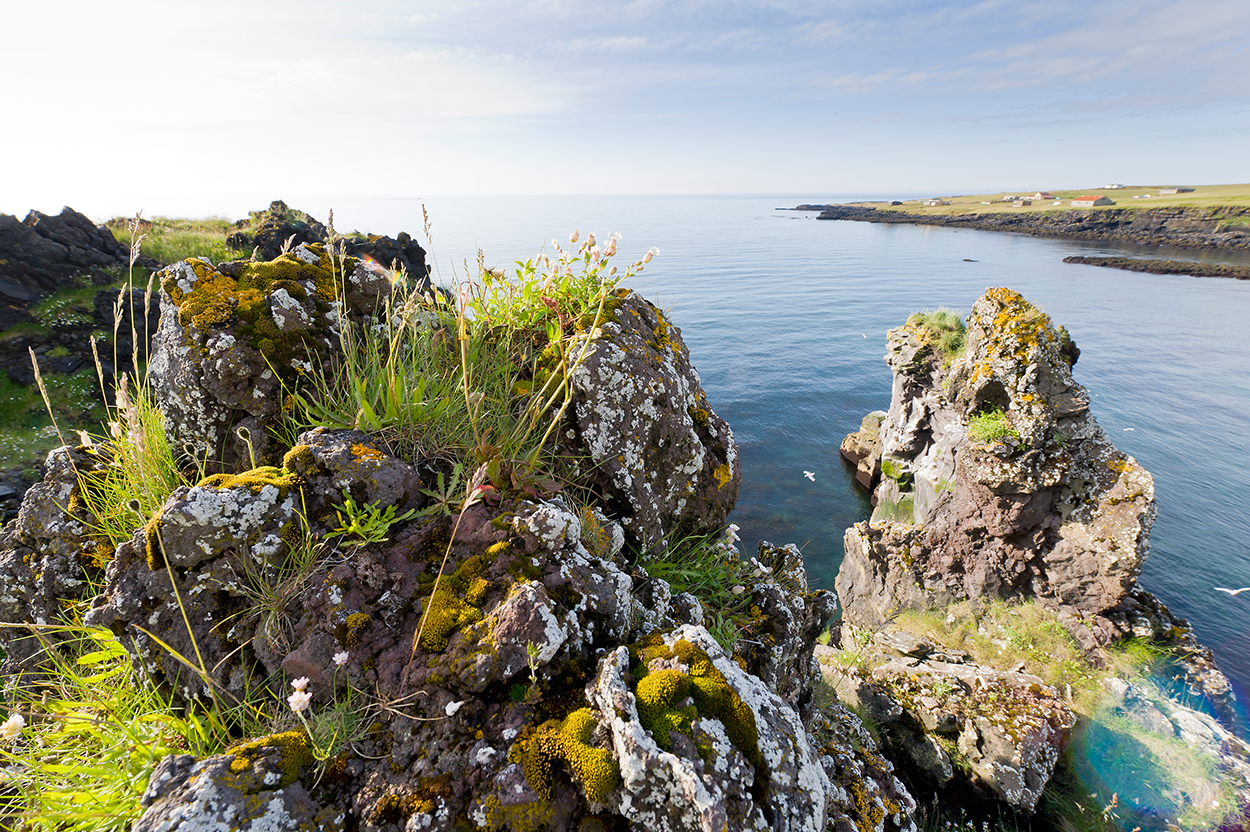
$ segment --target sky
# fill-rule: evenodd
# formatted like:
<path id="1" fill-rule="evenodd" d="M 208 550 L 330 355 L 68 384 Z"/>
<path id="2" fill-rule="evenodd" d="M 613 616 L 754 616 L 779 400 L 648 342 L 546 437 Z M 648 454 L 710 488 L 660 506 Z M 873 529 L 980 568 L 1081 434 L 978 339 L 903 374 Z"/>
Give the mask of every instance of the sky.
<path id="1" fill-rule="evenodd" d="M 416 197 L 453 194 L 785 194 L 821 202 L 841 194 L 930 195 L 1126 184 L 1205 184 L 1250 181 L 1250 3 L 1244 0 L 990 0 L 960 3 L 931 0 L 521 0 L 210 0 L 43 0 L 0 3 L 0 67 L 6 91 L 0 113 L 0 211 L 17 214 L 69 204 L 95 217 L 135 210 L 234 213 L 302 193 L 365 197 Z"/>

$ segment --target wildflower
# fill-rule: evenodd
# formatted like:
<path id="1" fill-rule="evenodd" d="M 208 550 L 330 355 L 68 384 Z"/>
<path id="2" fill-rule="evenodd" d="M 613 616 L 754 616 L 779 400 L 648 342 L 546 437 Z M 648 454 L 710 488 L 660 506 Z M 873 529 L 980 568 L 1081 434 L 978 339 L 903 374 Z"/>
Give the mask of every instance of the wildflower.
<path id="1" fill-rule="evenodd" d="M 299 713 L 305 710 L 311 702 L 312 694 L 302 690 L 297 690 L 288 697 L 288 702 L 291 709 L 294 713 Z"/>
<path id="2" fill-rule="evenodd" d="M 652 258 L 660 253 L 658 248 L 652 246 L 644 256 L 642 260 L 643 264 L 644 263 L 650 262 Z"/>
<path id="3" fill-rule="evenodd" d="M 571 244 L 575 244 L 578 240 L 580 235 L 578 230 L 576 228 L 571 234 L 569 239 Z"/>
<path id="4" fill-rule="evenodd" d="M 336 666 L 341 667 L 347 663 L 349 656 L 348 651 L 341 651 L 333 655 L 333 660 Z"/>
<path id="5" fill-rule="evenodd" d="M 0 739 L 7 740 L 15 739 L 22 731 L 26 724 L 24 717 L 14 712 L 3 724 L 0 724 Z"/>
<path id="6" fill-rule="evenodd" d="M 735 585 L 730 591 L 735 595 L 742 595 L 746 590 L 745 586 L 741 585 Z"/>
<path id="7" fill-rule="evenodd" d="M 587 239 L 587 243 L 592 247 L 595 245 L 596 241 L 594 233 L 593 232 L 588 234 Z"/>
<path id="8" fill-rule="evenodd" d="M 308 677 L 299 677 L 291 683 L 294 690 L 301 692 L 305 690 L 309 682 Z"/>

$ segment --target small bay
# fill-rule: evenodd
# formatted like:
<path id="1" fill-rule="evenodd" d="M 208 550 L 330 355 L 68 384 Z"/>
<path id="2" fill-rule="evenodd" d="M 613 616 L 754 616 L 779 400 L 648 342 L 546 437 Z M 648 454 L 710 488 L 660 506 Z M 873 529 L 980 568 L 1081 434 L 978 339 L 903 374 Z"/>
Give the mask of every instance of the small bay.
<path id="1" fill-rule="evenodd" d="M 741 446 L 744 478 L 734 520 L 741 526 L 748 555 L 760 539 L 801 545 L 813 583 L 831 589 L 841 559 L 843 529 L 869 515 L 868 501 L 838 457 L 838 445 L 868 411 L 889 406 L 891 374 L 883 362 L 886 330 L 899 325 L 914 311 L 945 306 L 964 312 L 989 285 L 1014 288 L 1068 329 L 1083 352 L 1073 374 L 1091 393 L 1095 416 L 1117 446 L 1152 471 L 1159 510 L 1141 583 L 1192 624 L 1236 686 L 1244 708 L 1250 697 L 1250 592 L 1231 598 L 1213 587 L 1250 587 L 1250 282 L 1118 271 L 1061 262 L 1068 255 L 1126 255 L 1250 264 L 1250 256 L 1047 239 L 1011 234 L 919 226 L 817 221 L 814 214 L 776 209 L 806 202 L 852 201 L 866 195 L 707 196 L 441 197 L 426 199 L 292 201 L 320 218 L 333 207 L 338 228 L 421 235 L 423 202 L 429 212 L 435 273 L 448 286 L 464 278 L 464 261 L 473 266 L 479 245 L 489 267 L 532 257 L 556 235 L 565 242 L 570 231 L 623 232 L 620 261 L 632 261 L 654 245 L 662 252 L 631 285 L 668 313 L 682 333 L 714 409 L 730 423 Z"/>

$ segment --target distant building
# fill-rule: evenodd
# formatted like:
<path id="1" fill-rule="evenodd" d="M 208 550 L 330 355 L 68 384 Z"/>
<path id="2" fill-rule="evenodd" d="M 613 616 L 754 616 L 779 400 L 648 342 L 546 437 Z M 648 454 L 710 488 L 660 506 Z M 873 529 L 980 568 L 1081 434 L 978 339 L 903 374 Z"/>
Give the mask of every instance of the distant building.
<path id="1" fill-rule="evenodd" d="M 1109 190 L 1116 190 L 1125 188 L 1125 185 L 1116 183 L 1118 184 L 1108 184 L 1104 185 L 1102 189 Z"/>
<path id="2" fill-rule="evenodd" d="M 1047 192 L 1040 192 L 1040 191 L 1027 198 L 1038 200 L 1048 200 L 1054 198 Z"/>
<path id="3" fill-rule="evenodd" d="M 947 201 L 935 198 L 933 199 L 925 200 L 924 205 L 932 207 L 933 206 L 949 205 L 950 203 Z"/>
<path id="4" fill-rule="evenodd" d="M 1194 188 L 1184 187 L 1174 187 L 1170 188 L 1164 188 L 1159 190 L 1159 196 L 1194 192 Z"/>
<path id="5" fill-rule="evenodd" d="M 1072 207 L 1091 207 L 1112 205 L 1116 204 L 1111 200 L 1104 196 L 1083 196 L 1078 198 L 1073 199 L 1071 203 Z"/>
<path id="6" fill-rule="evenodd" d="M 1012 207 L 1027 207 L 1032 205 L 1033 200 L 1029 199 L 1017 199 L 1012 202 Z"/>

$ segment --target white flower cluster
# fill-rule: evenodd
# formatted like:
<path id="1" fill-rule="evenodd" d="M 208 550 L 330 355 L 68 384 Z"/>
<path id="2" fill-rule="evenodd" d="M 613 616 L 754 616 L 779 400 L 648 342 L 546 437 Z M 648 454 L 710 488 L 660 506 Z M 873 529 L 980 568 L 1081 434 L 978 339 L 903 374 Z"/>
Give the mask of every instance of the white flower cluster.
<path id="1" fill-rule="evenodd" d="M 312 697 L 311 693 L 307 692 L 306 688 L 309 682 L 308 677 L 300 677 L 291 683 L 294 691 L 288 698 L 288 702 L 292 711 L 298 714 L 307 709 L 311 701 Z"/>
<path id="2" fill-rule="evenodd" d="M 26 724 L 24 717 L 20 714 L 14 713 L 2 724 L 0 724 L 0 740 L 11 740 L 20 735 Z"/>

